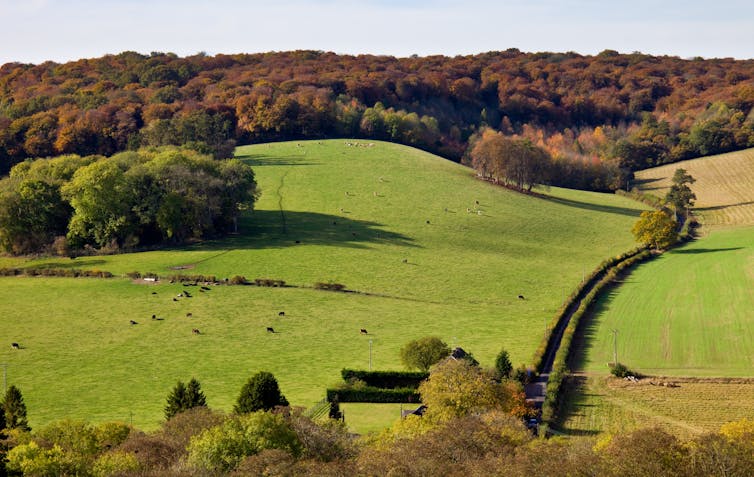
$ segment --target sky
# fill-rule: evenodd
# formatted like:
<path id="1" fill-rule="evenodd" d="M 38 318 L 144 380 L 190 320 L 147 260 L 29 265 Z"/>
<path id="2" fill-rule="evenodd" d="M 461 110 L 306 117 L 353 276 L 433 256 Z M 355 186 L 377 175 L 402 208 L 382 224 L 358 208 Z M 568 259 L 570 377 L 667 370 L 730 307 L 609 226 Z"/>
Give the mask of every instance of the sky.
<path id="1" fill-rule="evenodd" d="M 595 54 L 606 49 L 683 57 L 715 57 L 754 58 L 754 3 L 750 0 L 635 0 L 631 1 L 589 0 L 401 0 L 268 0 L 0 0 L 0 65 L 8 62 L 39 63 L 49 60 L 59 62 L 131 51 L 143 53 L 170 52 L 183 56 L 204 52 L 211 55 L 307 49 L 349 54 L 382 54 L 398 56 L 443 54 L 453 56 L 516 48 L 527 52 L 550 51 Z"/>

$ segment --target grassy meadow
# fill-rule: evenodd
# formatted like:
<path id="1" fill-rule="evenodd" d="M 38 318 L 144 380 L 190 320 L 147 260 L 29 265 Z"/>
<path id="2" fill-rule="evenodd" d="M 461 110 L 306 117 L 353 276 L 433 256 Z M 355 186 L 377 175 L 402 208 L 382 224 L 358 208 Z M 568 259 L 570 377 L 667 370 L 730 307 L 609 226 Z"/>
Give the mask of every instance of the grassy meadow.
<path id="1" fill-rule="evenodd" d="M 671 185 L 671 179 L 676 169 L 684 167 L 697 181 L 690 186 L 697 197 L 693 211 L 705 226 L 731 226 L 754 225 L 754 148 L 740 151 L 679 162 L 636 172 L 637 186 L 641 191 L 664 197 Z"/>
<path id="2" fill-rule="evenodd" d="M 687 434 L 718 429 L 721 423 L 746 417 L 754 418 L 751 381 L 719 381 L 714 377 L 751 377 L 754 364 L 754 167 L 754 149 L 671 164 L 637 173 L 641 190 L 664 196 L 676 168 L 685 168 L 697 181 L 690 186 L 698 198 L 694 211 L 703 224 L 698 239 L 639 267 L 599 301 L 585 328 L 572 368 L 579 371 L 578 385 L 569 392 L 562 428 L 571 433 L 611 432 L 621 429 L 657 425 Z M 607 378 L 607 362 L 613 361 L 614 346 L 612 330 L 617 330 L 617 352 L 619 361 L 644 374 L 681 378 L 680 388 L 668 388 L 625 383 Z"/>
<path id="3" fill-rule="evenodd" d="M 293 405 L 310 406 L 323 397 L 325 387 L 339 381 L 341 367 L 368 367 L 370 340 L 374 369 L 400 369 L 398 350 L 408 340 L 432 334 L 471 352 L 487 366 L 503 346 L 508 349 L 515 364 L 528 362 L 541 337 L 544 325 L 583 276 L 605 258 L 635 246 L 629 230 L 643 206 L 617 196 L 552 188 L 544 198 L 523 195 L 476 180 L 472 170 L 412 148 L 379 142 L 348 146 L 345 140 L 266 144 L 238 148 L 236 156 L 253 165 L 262 194 L 255 210 L 241 220 L 238 235 L 175 249 L 71 259 L 0 257 L 0 266 L 97 268 L 121 275 L 131 271 L 198 274 L 282 279 L 294 287 L 279 289 L 221 285 L 203 293 L 191 286 L 192 298 L 173 299 L 184 287 L 162 281 L 154 285 L 138 284 L 126 279 L 0 278 L 1 341 L 22 343 L 22 350 L 0 347 L 0 363 L 4 363 L 9 382 L 22 388 L 33 427 L 62 417 L 129 421 L 149 430 L 160 422 L 166 395 L 177 380 L 199 379 L 212 407 L 229 411 L 243 382 L 257 370 L 273 371 Z M 339 282 L 360 294 L 314 291 L 313 282 Z M 365 417 L 364 431 L 380 427 L 357 405 L 352 415 Z M 396 409 L 379 411 L 390 420 Z M 265 332 L 272 325 L 278 333 Z"/>
<path id="4" fill-rule="evenodd" d="M 661 257 L 642 265 L 597 303 L 594 316 L 585 332 L 586 344 L 582 369 L 593 372 L 607 371 L 606 363 L 613 360 L 613 329 L 618 329 L 617 348 L 619 361 L 646 374 L 682 376 L 751 376 L 754 363 L 754 247 L 754 227 L 736 229 L 714 230 L 706 237 L 665 253 Z"/>

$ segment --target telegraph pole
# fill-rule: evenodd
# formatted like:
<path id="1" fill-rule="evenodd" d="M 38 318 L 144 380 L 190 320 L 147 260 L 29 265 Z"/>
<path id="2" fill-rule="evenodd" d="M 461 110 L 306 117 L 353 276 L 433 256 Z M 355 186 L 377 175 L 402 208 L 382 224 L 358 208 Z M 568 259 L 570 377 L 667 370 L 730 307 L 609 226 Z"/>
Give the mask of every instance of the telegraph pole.
<path id="1" fill-rule="evenodd" d="M 373 370 L 372 369 L 372 339 L 370 339 L 369 342 L 369 371 Z"/>
<path id="2" fill-rule="evenodd" d="M 618 330 L 616 329 L 612 329 L 613 337 L 614 358 L 614 365 L 618 366 L 617 365 L 618 363 L 617 350 L 617 338 Z"/>

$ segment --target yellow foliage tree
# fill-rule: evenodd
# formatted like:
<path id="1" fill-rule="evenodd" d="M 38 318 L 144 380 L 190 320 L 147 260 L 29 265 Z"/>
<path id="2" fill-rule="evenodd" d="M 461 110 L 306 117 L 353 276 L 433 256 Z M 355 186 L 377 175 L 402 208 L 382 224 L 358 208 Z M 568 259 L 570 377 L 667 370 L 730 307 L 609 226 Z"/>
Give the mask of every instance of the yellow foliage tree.
<path id="1" fill-rule="evenodd" d="M 420 385 L 419 390 L 423 402 L 428 408 L 424 417 L 432 421 L 441 422 L 471 414 L 479 414 L 492 410 L 498 410 L 521 417 L 525 416 L 529 410 L 525 402 L 525 397 L 517 382 L 506 380 L 499 382 L 495 380 L 494 374 L 471 364 L 464 360 L 446 360 L 432 368 L 429 378 Z"/>
<path id="2" fill-rule="evenodd" d="M 632 232 L 637 241 L 650 246 L 656 249 L 666 248 L 676 242 L 678 237 L 676 220 L 663 211 L 657 210 L 655 211 L 646 211 L 641 213 L 640 219 L 636 222 L 632 228 Z"/>

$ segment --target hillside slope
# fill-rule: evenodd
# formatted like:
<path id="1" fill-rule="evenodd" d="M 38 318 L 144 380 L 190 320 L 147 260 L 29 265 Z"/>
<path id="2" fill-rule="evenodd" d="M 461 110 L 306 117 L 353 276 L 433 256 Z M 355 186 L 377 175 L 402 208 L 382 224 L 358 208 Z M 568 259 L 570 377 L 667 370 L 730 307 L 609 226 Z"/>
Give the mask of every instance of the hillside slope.
<path id="1" fill-rule="evenodd" d="M 242 221 L 238 236 L 179 249 L 60 260 L 0 258 L 0 266 L 100 268 L 120 275 L 133 270 L 165 274 L 180 273 L 276 278 L 298 288 L 216 287 L 187 299 L 171 300 L 184 289 L 178 284 L 137 285 L 125 280 L 2 278 L 1 314 L 5 339 L 24 344 L 23 351 L 0 348 L 0 362 L 8 363 L 9 381 L 23 388 L 33 424 L 64 416 L 106 419 L 132 417 L 139 426 L 153 426 L 159 419 L 166 394 L 177 379 L 199 378 L 213 408 L 229 409 L 246 377 L 259 370 L 273 371 L 292 404 L 308 406 L 322 397 L 324 388 L 338 380 L 341 367 L 367 367 L 371 341 L 375 368 L 400 368 L 398 350 L 408 340 L 432 334 L 472 352 L 486 366 L 501 348 L 508 348 L 515 364 L 528 361 L 541 337 L 543 327 L 569 292 L 600 260 L 634 246 L 629 230 L 642 206 L 621 197 L 552 188 L 544 198 L 523 195 L 476 180 L 472 170 L 417 150 L 387 143 L 335 141 L 265 144 L 239 148 L 236 155 L 254 165 L 262 192 L 257 209 Z M 309 288 L 316 282 L 338 282 L 361 294 L 320 292 Z M 192 335 L 191 328 L 201 329 L 201 335 Z M 150 321 L 152 313 L 165 320 Z M 265 332 L 272 325 L 278 333 Z"/>
<path id="2" fill-rule="evenodd" d="M 638 181 L 637 187 L 641 190 L 663 197 L 669 189 L 674 171 L 679 168 L 685 169 L 697 180 L 691 187 L 697 197 L 693 212 L 700 217 L 702 224 L 710 226 L 723 226 L 754 225 L 754 148 L 741 151 L 700 158 L 640 171 L 635 174 Z"/>

